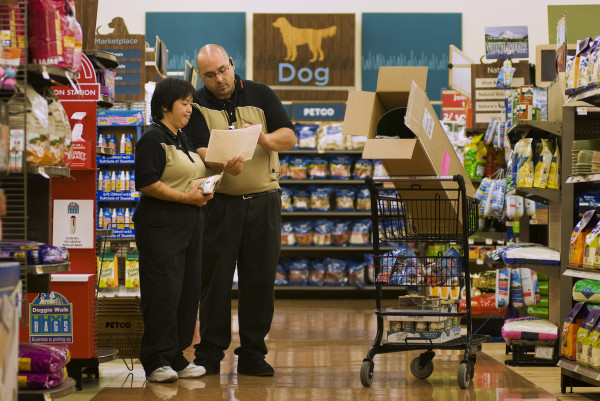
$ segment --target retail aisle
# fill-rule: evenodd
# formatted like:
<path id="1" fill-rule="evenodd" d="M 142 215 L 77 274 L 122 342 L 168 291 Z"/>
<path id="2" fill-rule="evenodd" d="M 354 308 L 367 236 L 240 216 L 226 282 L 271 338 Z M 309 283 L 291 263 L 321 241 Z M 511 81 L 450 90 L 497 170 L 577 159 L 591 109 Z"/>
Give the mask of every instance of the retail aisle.
<path id="1" fill-rule="evenodd" d="M 468 389 L 462 390 L 457 386 L 456 373 L 460 357 L 458 351 L 438 351 L 434 361 L 434 373 L 426 380 L 417 380 L 410 372 L 409 363 L 419 352 L 405 352 L 375 356 L 374 380 L 371 388 L 362 388 L 359 377 L 360 365 L 374 339 L 376 324 L 374 313 L 374 301 L 364 300 L 340 301 L 307 300 L 285 301 L 276 302 L 276 314 L 268 343 L 270 350 L 267 359 L 276 369 L 275 377 L 269 378 L 257 378 L 235 374 L 236 363 L 230 350 L 222 364 L 220 376 L 210 376 L 194 380 L 184 380 L 171 384 L 145 383 L 143 372 L 138 361 L 134 361 L 134 370 L 130 373 L 122 360 L 101 364 L 100 379 L 85 378 L 82 391 L 61 399 L 66 401 L 163 400 L 210 400 L 268 401 L 307 400 L 350 401 L 367 400 L 371 401 L 410 400 L 421 401 L 476 400 L 599 400 L 600 394 L 597 389 L 590 389 L 584 394 L 579 388 L 577 394 L 560 395 L 559 368 L 509 368 L 504 365 L 504 345 L 500 343 L 484 344 L 484 353 L 479 353 L 473 381 Z M 193 349 L 189 348 L 187 355 L 191 360 Z"/>

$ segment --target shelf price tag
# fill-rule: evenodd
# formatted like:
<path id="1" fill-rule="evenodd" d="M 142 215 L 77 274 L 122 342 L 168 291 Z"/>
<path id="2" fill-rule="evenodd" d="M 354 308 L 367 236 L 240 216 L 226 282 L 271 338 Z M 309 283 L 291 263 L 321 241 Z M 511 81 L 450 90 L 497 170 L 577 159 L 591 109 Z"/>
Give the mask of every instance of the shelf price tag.
<path id="1" fill-rule="evenodd" d="M 475 242 L 473 238 L 468 238 L 468 243 L 469 245 L 473 245 Z"/>
<path id="2" fill-rule="evenodd" d="M 485 240 L 485 244 L 488 245 L 492 245 L 493 243 L 493 239 L 491 238 L 486 238 Z"/>
<path id="3" fill-rule="evenodd" d="M 543 346 L 536 346 L 535 349 L 535 358 L 551 360 L 553 357 L 554 352 L 554 348 L 553 347 Z"/>

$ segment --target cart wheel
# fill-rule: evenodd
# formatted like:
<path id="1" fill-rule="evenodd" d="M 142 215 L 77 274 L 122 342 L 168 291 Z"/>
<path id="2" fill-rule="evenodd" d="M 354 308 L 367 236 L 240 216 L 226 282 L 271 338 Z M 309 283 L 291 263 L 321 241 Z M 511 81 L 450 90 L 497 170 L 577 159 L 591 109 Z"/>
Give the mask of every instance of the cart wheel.
<path id="1" fill-rule="evenodd" d="M 470 382 L 469 366 L 466 362 L 462 362 L 459 366 L 457 379 L 459 387 L 463 389 L 465 389 L 469 386 Z"/>
<path id="2" fill-rule="evenodd" d="M 411 363 L 410 367 L 412 374 L 416 377 L 420 379 L 425 379 L 429 377 L 433 372 L 434 367 L 432 359 L 426 363 L 424 367 L 420 368 L 420 357 L 416 357 Z"/>
<path id="3" fill-rule="evenodd" d="M 368 387 L 371 386 L 373 378 L 373 374 L 374 366 L 373 362 L 368 360 L 364 360 L 361 366 L 360 374 L 360 378 L 361 382 L 364 387 Z"/>

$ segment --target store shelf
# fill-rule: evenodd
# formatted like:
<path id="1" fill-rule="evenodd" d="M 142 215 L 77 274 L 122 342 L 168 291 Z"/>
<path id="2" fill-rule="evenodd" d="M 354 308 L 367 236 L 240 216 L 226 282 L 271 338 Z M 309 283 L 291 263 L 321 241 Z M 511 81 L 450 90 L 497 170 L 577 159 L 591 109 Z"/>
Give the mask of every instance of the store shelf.
<path id="1" fill-rule="evenodd" d="M 546 274 L 550 277 L 559 278 L 561 277 L 561 270 L 559 265 L 555 265 L 533 264 L 515 264 L 508 267 L 515 268 L 528 268 L 532 270 Z"/>
<path id="2" fill-rule="evenodd" d="M 555 135 L 560 136 L 562 132 L 562 123 L 553 121 L 545 121 L 523 120 L 517 120 L 516 124 L 512 126 L 507 132 L 507 135 L 516 131 L 528 131 L 534 129 L 545 131 L 551 133 Z"/>
<path id="3" fill-rule="evenodd" d="M 18 401 L 42 401 L 55 400 L 53 399 L 64 397 L 74 392 L 76 383 L 74 379 L 68 376 L 63 383 L 59 386 L 55 388 L 43 390 L 25 390 L 19 389 L 18 394 Z"/>
<path id="4" fill-rule="evenodd" d="M 578 101 L 583 101 L 587 103 L 591 104 L 595 106 L 600 106 L 600 88 L 590 90 L 575 95 L 569 96 L 567 103 Z"/>
<path id="5" fill-rule="evenodd" d="M 110 231 L 110 234 L 103 236 L 97 233 L 97 237 L 102 237 L 100 238 L 108 240 L 125 239 L 134 239 L 135 237 L 135 232 L 133 228 L 126 228 L 122 229 L 114 228 L 116 229 L 108 230 L 104 230 L 106 231 Z"/>
<path id="6" fill-rule="evenodd" d="M 310 184 L 331 185 L 355 185 L 353 184 L 365 185 L 364 179 L 361 180 L 349 179 L 292 179 L 284 179 L 279 181 L 279 184 L 282 185 Z"/>
<path id="7" fill-rule="evenodd" d="M 40 175 L 46 178 L 53 177 L 70 177 L 70 169 L 66 167 L 52 166 L 41 166 L 27 165 L 27 172 L 31 174 L 35 174 Z"/>
<path id="8" fill-rule="evenodd" d="M 102 156 L 111 157 L 115 155 L 114 150 L 110 147 L 102 147 L 98 146 L 96 149 L 96 153 L 98 156 Z M 104 160 L 104 158 L 101 159 Z M 97 160 L 99 159 L 98 157 Z"/>
<path id="9" fill-rule="evenodd" d="M 135 201 L 139 200 L 140 195 L 139 192 L 102 192 L 98 191 L 96 195 L 96 201 Z"/>
<path id="10" fill-rule="evenodd" d="M 571 277 L 582 278 L 589 279 L 600 280 L 600 270 L 592 270 L 573 268 L 567 268 L 563 273 L 563 275 Z"/>
<path id="11" fill-rule="evenodd" d="M 507 238 L 507 232 L 491 231 L 485 232 L 481 231 L 477 231 L 468 238 L 473 239 L 476 237 L 479 237 L 485 239 L 491 240 L 492 242 L 495 241 L 505 241 Z"/>
<path id="12" fill-rule="evenodd" d="M 515 191 L 516 194 L 541 203 L 547 203 L 548 201 L 559 202 L 561 201 L 561 191 L 557 189 L 538 188 L 528 187 L 517 187 Z"/>
<path id="13" fill-rule="evenodd" d="M 98 165 L 110 165 L 131 164 L 135 164 L 135 156 L 132 154 L 115 154 L 111 157 L 101 156 L 97 156 L 96 161 Z"/>
<path id="14" fill-rule="evenodd" d="M 571 176 L 567 178 L 566 183 L 599 183 L 600 181 L 600 174 L 590 174 L 586 175 L 581 175 Z"/>
<path id="15" fill-rule="evenodd" d="M 584 381 L 584 382 L 598 386 L 600 386 L 600 371 L 580 365 L 573 361 L 561 358 L 558 363 L 558 366 L 560 366 L 563 374 L 567 374 L 571 377 Z"/>
<path id="16" fill-rule="evenodd" d="M 36 64 L 28 64 L 27 67 L 28 81 L 34 86 L 52 85 L 59 84 L 67 86 L 72 86 L 77 84 L 76 74 L 69 70 L 59 67 Z"/>
<path id="17" fill-rule="evenodd" d="M 320 155 L 335 154 L 362 155 L 363 150 L 326 150 L 324 151 L 316 149 L 292 149 L 286 151 L 278 152 L 281 154 L 309 155 L 313 155 L 318 154 Z"/>
<path id="18" fill-rule="evenodd" d="M 107 52 L 99 50 L 93 49 L 89 49 L 82 52 L 91 59 L 96 59 L 101 63 L 103 67 L 110 69 L 114 69 L 118 67 L 119 63 L 118 58 L 114 54 Z"/>
<path id="19" fill-rule="evenodd" d="M 100 100 L 97 101 L 97 105 L 100 107 L 104 108 L 108 108 L 113 107 L 114 103 L 114 98 L 104 95 L 100 95 Z"/>
<path id="20" fill-rule="evenodd" d="M 316 218 L 329 217 L 371 217 L 371 211 L 347 211 L 349 212 L 339 211 L 322 212 L 316 211 L 293 211 L 291 212 L 281 212 L 282 217 L 312 217 Z"/>
<path id="21" fill-rule="evenodd" d="M 99 237 L 108 237 L 113 235 L 113 230 L 111 229 L 97 229 L 96 232 L 96 236 Z"/>
<path id="22" fill-rule="evenodd" d="M 28 274 L 40 275 L 45 274 L 51 274 L 56 273 L 65 272 L 70 270 L 70 262 L 66 262 L 62 263 L 51 264 L 39 265 L 25 265 L 23 266 L 25 270 Z"/>

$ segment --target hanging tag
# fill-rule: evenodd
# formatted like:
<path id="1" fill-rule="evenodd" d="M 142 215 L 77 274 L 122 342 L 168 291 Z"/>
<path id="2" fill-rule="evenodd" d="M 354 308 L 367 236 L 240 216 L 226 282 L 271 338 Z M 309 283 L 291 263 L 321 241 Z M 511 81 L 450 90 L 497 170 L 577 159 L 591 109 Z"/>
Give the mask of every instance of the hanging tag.
<path id="1" fill-rule="evenodd" d="M 42 77 L 47 80 L 50 80 L 50 76 L 47 70 L 45 65 L 42 65 Z"/>

